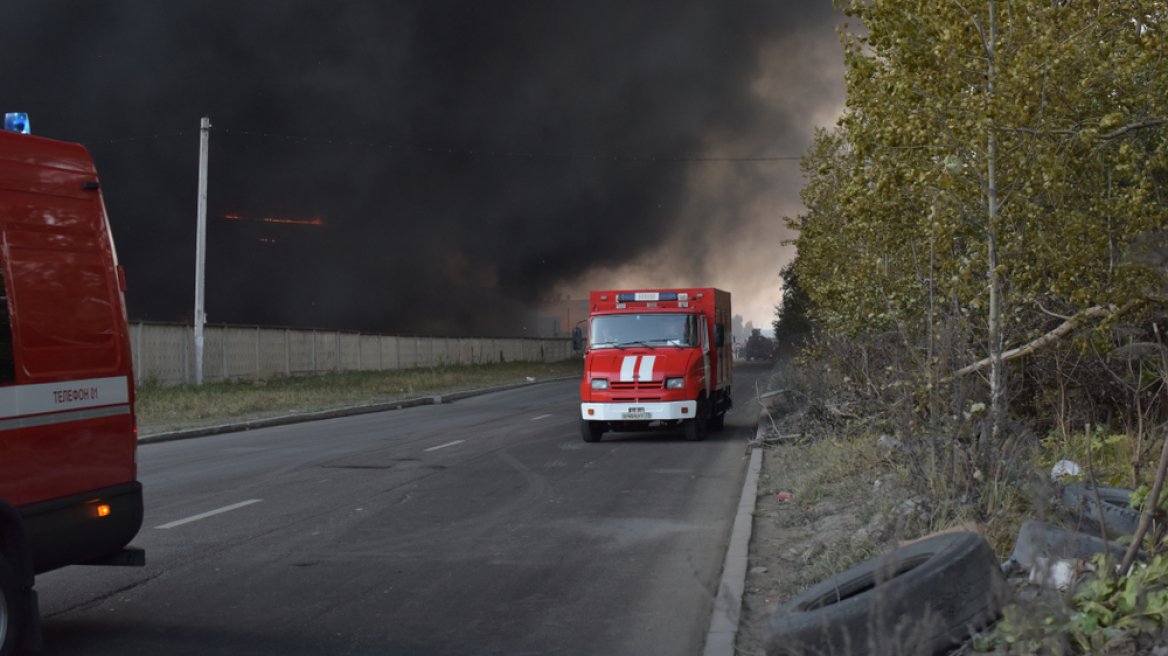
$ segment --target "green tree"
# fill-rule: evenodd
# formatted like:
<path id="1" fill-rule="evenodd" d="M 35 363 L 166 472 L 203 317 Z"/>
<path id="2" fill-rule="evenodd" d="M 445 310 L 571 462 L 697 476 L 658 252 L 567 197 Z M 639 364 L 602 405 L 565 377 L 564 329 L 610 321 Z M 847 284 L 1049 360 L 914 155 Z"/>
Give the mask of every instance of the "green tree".
<path id="1" fill-rule="evenodd" d="M 812 327 L 808 314 L 810 307 L 810 300 L 805 290 L 801 287 L 795 265 L 794 259 L 784 267 L 779 274 L 783 281 L 783 295 L 781 303 L 776 309 L 776 319 L 773 325 L 776 345 L 784 345 L 797 344 L 810 334 Z"/>
<path id="2" fill-rule="evenodd" d="M 1164 227 L 1168 153 L 1165 149 L 1168 75 L 1162 20 L 1168 13 L 1168 2 L 1009 0 L 853 0 L 836 5 L 863 25 L 862 35 L 841 28 L 846 58 L 847 109 L 835 132 L 820 132 L 802 165 L 808 180 L 802 194 L 809 213 L 788 223 L 800 230 L 798 275 L 823 325 L 844 333 L 894 326 L 919 343 L 919 360 L 935 382 L 943 367 L 955 372 L 970 360 L 987 362 L 995 430 L 1002 422 L 1008 385 L 1004 363 L 1007 344 L 1031 342 L 1034 329 L 1056 313 L 1072 319 L 1105 315 L 1139 298 L 1152 279 L 1150 270 L 1122 258 L 1123 247 L 1148 229 Z M 943 362 L 934 348 L 935 329 L 942 307 L 975 337 L 979 347 L 961 362 Z"/>

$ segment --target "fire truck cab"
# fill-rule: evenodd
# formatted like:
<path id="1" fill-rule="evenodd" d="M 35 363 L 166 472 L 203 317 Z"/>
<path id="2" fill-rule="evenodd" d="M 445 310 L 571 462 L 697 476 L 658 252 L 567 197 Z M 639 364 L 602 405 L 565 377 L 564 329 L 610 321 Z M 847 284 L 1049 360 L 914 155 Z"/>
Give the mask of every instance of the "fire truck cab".
<path id="1" fill-rule="evenodd" d="M 89 153 L 81 146 L 10 131 L 0 131 L 0 382 L 0 655 L 6 656 L 19 647 L 37 649 L 40 637 L 34 575 L 72 564 L 142 565 L 144 553 L 126 546 L 139 530 L 143 517 L 142 488 L 136 477 L 137 443 L 130 345 L 124 299 L 125 276 L 117 261 L 97 174 Z"/>
<path id="2" fill-rule="evenodd" d="M 710 288 L 631 291 L 602 291 L 590 293 L 590 312 L 585 374 L 581 387 L 581 435 L 586 442 L 598 442 L 606 431 L 640 431 L 663 427 L 681 428 L 688 440 L 702 440 L 709 430 L 720 430 L 732 404 L 731 389 L 733 367 L 732 344 L 726 329 L 732 316 L 729 292 Z M 582 343 L 584 334 L 579 330 L 574 336 Z"/>

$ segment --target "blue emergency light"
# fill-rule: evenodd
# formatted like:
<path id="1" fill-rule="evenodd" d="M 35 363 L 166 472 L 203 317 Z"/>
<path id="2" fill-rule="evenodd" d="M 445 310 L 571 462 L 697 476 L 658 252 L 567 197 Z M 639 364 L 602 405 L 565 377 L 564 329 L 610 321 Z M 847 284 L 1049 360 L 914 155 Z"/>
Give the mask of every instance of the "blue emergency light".
<path id="1" fill-rule="evenodd" d="M 14 132 L 26 134 L 30 134 L 28 113 L 20 112 L 5 113 L 4 130 Z"/>

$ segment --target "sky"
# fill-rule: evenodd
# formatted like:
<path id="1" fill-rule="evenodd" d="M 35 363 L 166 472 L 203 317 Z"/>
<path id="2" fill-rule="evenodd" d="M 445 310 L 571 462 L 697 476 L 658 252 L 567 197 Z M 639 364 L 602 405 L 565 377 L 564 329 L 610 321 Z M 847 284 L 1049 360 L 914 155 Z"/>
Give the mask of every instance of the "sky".
<path id="1" fill-rule="evenodd" d="M 801 213 L 798 157 L 809 147 L 815 126 L 830 127 L 844 107 L 843 66 L 830 0 L 594 0 L 590 2 L 310 1 L 132 0 L 104 3 L 57 0 L 9 0 L 0 30 L 0 112 L 27 111 L 33 134 L 85 144 L 95 158 L 121 262 L 127 270 L 130 320 L 185 321 L 193 316 L 199 119 L 211 118 L 205 307 L 210 322 L 332 328 L 402 334 L 524 335 L 540 302 L 559 293 L 582 297 L 589 289 L 713 286 L 732 291 L 735 314 L 767 327 L 782 296 L 778 272 L 794 255 L 781 217 Z"/>

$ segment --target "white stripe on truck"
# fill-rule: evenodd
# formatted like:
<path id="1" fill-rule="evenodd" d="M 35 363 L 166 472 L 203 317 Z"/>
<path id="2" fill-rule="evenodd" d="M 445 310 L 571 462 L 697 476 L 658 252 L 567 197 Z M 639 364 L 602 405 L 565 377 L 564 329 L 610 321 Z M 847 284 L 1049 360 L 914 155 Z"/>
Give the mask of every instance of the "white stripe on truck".
<path id="1" fill-rule="evenodd" d="M 620 375 L 620 382 L 632 382 L 638 356 L 627 356 L 623 358 Z"/>
<path id="2" fill-rule="evenodd" d="M 112 377 L 26 385 L 0 386 L 0 420 L 24 416 L 75 411 L 80 409 L 129 404 L 129 392 L 127 376 Z"/>
<path id="3" fill-rule="evenodd" d="M 651 381 L 653 375 L 654 363 L 657 356 L 642 356 L 639 372 L 639 380 L 643 382 Z"/>
<path id="4" fill-rule="evenodd" d="M 89 409 L 7 419 L 0 419 L 0 431 L 10 430 L 77 421 L 129 414 L 131 407 L 127 404 L 93 409 Z"/>

